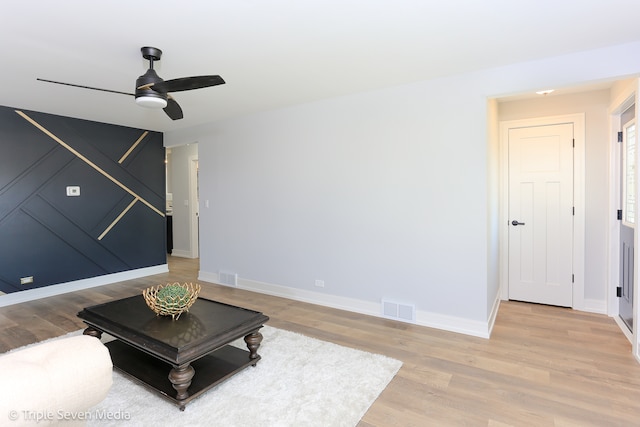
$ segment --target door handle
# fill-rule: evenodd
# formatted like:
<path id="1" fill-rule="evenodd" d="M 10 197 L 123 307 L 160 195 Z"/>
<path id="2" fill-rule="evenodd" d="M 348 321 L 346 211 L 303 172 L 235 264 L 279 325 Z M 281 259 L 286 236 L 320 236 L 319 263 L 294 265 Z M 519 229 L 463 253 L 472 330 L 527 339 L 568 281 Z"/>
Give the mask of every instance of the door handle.
<path id="1" fill-rule="evenodd" d="M 513 220 L 511 224 L 514 226 L 522 225 L 526 225 L 525 224 L 524 222 L 518 222 L 517 220 Z"/>

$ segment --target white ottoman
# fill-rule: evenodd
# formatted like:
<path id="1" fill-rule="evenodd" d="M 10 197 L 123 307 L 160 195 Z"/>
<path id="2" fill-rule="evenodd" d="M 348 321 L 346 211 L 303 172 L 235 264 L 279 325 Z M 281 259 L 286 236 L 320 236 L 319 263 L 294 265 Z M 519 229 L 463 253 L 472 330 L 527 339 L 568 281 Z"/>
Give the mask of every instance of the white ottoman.
<path id="1" fill-rule="evenodd" d="M 108 350 L 97 338 L 80 335 L 45 342 L 12 352 L 0 355 L 0 425 L 14 426 L 31 425 L 84 425 L 89 408 L 101 402 L 106 396 L 112 384 L 112 363 Z"/>

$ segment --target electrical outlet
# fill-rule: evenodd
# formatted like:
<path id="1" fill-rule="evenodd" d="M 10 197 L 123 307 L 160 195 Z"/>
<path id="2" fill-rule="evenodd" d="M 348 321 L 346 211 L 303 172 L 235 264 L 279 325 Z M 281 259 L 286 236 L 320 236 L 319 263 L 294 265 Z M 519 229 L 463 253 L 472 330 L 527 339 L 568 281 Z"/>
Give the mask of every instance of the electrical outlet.
<path id="1" fill-rule="evenodd" d="M 23 285 L 30 284 L 34 282 L 34 280 L 33 276 L 27 276 L 29 277 L 24 277 L 20 278 L 20 284 Z"/>
<path id="2" fill-rule="evenodd" d="M 318 287 L 324 288 L 325 284 L 323 280 L 317 280 L 316 278 L 315 282 L 315 286 Z"/>

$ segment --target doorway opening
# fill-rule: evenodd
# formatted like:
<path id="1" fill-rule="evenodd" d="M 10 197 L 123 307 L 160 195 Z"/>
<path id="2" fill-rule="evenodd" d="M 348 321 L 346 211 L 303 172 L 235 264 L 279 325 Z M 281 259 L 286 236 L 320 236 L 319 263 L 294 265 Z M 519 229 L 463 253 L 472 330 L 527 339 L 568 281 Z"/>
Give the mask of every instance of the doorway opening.
<path id="1" fill-rule="evenodd" d="M 167 187 L 171 190 L 173 249 L 171 255 L 186 258 L 199 258 L 199 221 L 198 144 L 193 143 L 180 146 L 171 146 L 171 154 L 168 160 Z"/>

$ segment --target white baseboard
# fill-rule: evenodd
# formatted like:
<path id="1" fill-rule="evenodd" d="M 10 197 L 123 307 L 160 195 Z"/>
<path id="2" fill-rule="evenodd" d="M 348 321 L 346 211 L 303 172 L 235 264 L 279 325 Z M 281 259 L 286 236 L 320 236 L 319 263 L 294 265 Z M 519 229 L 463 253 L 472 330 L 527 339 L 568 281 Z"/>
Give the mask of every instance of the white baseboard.
<path id="1" fill-rule="evenodd" d="M 584 306 L 580 308 L 576 308 L 577 310 L 582 311 L 595 313 L 602 314 L 607 314 L 607 304 L 605 300 L 584 299 Z"/>
<path id="2" fill-rule="evenodd" d="M 198 274 L 198 280 L 206 282 L 218 284 L 223 285 L 220 281 L 219 279 L 219 275 L 216 273 L 205 272 L 200 270 Z M 227 286 L 229 285 L 225 285 L 223 286 Z"/>
<path id="3" fill-rule="evenodd" d="M 237 288 L 298 301 L 310 303 L 353 312 L 383 318 L 388 318 L 383 315 L 382 302 L 373 302 L 344 297 L 256 281 L 239 278 Z M 483 338 L 489 338 L 490 332 L 493 323 L 478 321 L 417 310 L 415 324 Z M 230 286 L 220 283 L 218 274 L 199 270 L 198 280 L 225 286 Z M 493 307 L 496 313 L 499 303 Z M 494 322 L 495 314 L 491 314 Z"/>
<path id="4" fill-rule="evenodd" d="M 0 296 L 0 308 L 11 305 L 66 293 L 95 287 L 109 284 L 168 272 L 168 264 L 159 265 L 105 275 L 58 284 L 11 293 Z"/>
<path id="5" fill-rule="evenodd" d="M 626 325 L 618 315 L 614 316 L 613 317 L 613 318 L 616 323 L 617 324 L 621 331 L 629 341 L 632 345 L 633 343 L 633 336 L 631 331 L 630 331 Z"/>
<path id="6" fill-rule="evenodd" d="M 487 332 L 488 334 L 487 338 L 489 338 L 493 330 L 501 302 L 500 293 L 498 292 L 496 296 L 492 310 L 489 316 L 488 324 L 488 328 Z"/>
<path id="7" fill-rule="evenodd" d="M 416 324 L 423 326 L 444 330 L 487 339 L 490 337 L 489 322 L 478 321 L 474 320 L 428 312 L 418 310 L 416 314 Z"/>
<path id="8" fill-rule="evenodd" d="M 191 251 L 177 249 L 173 249 L 171 255 L 172 256 L 174 256 L 184 258 L 194 258 L 192 255 Z"/>

